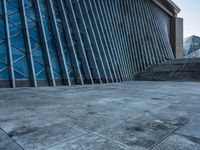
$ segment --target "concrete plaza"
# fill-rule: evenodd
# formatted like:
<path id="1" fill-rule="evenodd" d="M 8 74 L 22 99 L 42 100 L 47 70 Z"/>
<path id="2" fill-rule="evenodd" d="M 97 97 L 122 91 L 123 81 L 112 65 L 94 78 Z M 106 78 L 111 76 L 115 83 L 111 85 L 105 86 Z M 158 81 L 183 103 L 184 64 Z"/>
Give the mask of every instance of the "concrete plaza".
<path id="1" fill-rule="evenodd" d="M 38 150 L 42 149 L 47 150 L 144 150 L 148 149 L 159 150 L 200 150 L 200 83 L 190 82 L 152 82 L 134 81 L 130 82 L 101 85 L 87 85 L 83 86 L 57 87 L 21 88 L 9 89 L 0 89 L 0 150 Z"/>

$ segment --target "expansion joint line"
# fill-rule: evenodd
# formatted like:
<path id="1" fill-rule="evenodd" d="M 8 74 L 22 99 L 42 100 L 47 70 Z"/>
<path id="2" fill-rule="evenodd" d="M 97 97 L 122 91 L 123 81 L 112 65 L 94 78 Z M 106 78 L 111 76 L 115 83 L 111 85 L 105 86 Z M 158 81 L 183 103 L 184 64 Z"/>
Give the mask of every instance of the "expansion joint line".
<path id="1" fill-rule="evenodd" d="M 25 150 L 19 143 L 7 134 L 7 132 L 5 132 L 0 126 L 0 129 L 3 133 L 7 135 L 8 137 L 9 138 L 15 143 L 23 150 Z"/>
<path id="2" fill-rule="evenodd" d="M 189 122 L 187 120 L 186 122 L 179 126 L 174 130 L 167 135 L 155 144 L 148 150 L 153 150 L 153 148 L 154 148 L 166 139 L 171 135 L 173 134 L 179 129 L 187 123 Z"/>

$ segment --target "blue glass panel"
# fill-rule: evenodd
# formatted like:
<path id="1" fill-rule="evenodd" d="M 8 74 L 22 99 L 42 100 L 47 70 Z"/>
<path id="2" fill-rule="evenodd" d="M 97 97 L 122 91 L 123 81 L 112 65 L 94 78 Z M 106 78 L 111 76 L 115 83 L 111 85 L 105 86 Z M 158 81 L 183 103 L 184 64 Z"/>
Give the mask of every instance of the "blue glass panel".
<path id="1" fill-rule="evenodd" d="M 9 14 L 13 12 L 17 11 L 17 8 L 13 6 L 13 5 L 8 2 L 6 3 L 7 7 L 7 13 Z"/>
<path id="2" fill-rule="evenodd" d="M 0 46 L 0 61 L 5 63 L 6 65 L 7 61 L 7 56 L 6 47 L 5 43 L 1 43 Z"/>
<path id="3" fill-rule="evenodd" d="M 3 7 L 2 0 L 0 2 L 0 15 L 4 14 L 3 13 Z"/>
<path id="4" fill-rule="evenodd" d="M 44 27 L 46 31 L 50 32 L 51 31 L 51 27 L 49 22 L 47 21 L 44 22 Z"/>
<path id="5" fill-rule="evenodd" d="M 26 58 L 22 58 L 22 59 L 18 61 L 15 63 L 14 62 L 14 66 L 15 70 L 20 71 L 18 72 L 22 73 L 23 77 L 24 75 L 24 80 L 28 75 L 27 62 Z"/>
<path id="6" fill-rule="evenodd" d="M 55 79 L 61 79 L 61 72 L 59 62 L 58 56 L 55 45 L 54 37 L 51 35 L 53 34 L 51 25 L 49 21 L 49 15 L 47 9 L 46 3 L 40 0 L 40 4 L 42 15 L 43 22 L 45 31 L 45 35 L 47 40 L 48 49 L 50 54 L 52 67 L 53 68 L 54 76 L 55 74 Z"/>
<path id="7" fill-rule="evenodd" d="M 8 80 L 9 76 L 9 74 L 8 69 L 4 69 L 4 70 L 0 72 L 0 80 Z"/>
<path id="8" fill-rule="evenodd" d="M 18 6 L 18 0 L 9 0 L 10 2 L 16 6 Z"/>
<path id="9" fill-rule="evenodd" d="M 47 16 L 46 4 L 44 3 L 40 3 L 42 14 L 42 19 L 45 19 L 48 15 Z"/>
<path id="10" fill-rule="evenodd" d="M 54 78 L 57 79 L 61 79 L 61 78 L 58 74 L 54 73 Z"/>
<path id="11" fill-rule="evenodd" d="M 30 18 L 28 17 L 26 18 L 28 27 L 34 26 L 35 24 L 35 22 Z"/>
<path id="12" fill-rule="evenodd" d="M 38 29 L 36 27 L 32 27 L 34 28 L 29 29 L 29 35 L 39 42 L 39 38 Z"/>
<path id="13" fill-rule="evenodd" d="M 11 22 L 18 26 L 19 25 L 21 24 L 20 14 L 19 13 L 16 13 L 9 15 L 8 19 L 9 17 L 9 22 Z"/>
<path id="14" fill-rule="evenodd" d="M 10 35 L 11 37 L 18 33 L 22 32 L 21 31 L 19 28 L 12 24 L 9 24 Z"/>
<path id="15" fill-rule="evenodd" d="M 34 49 L 39 46 L 39 43 L 34 40 L 35 39 L 30 38 L 31 46 L 32 49 Z"/>
<path id="16" fill-rule="evenodd" d="M 48 46 L 49 50 L 50 50 L 54 52 L 55 52 L 55 47 L 53 43 L 53 40 L 50 40 L 47 42 Z"/>
<path id="17" fill-rule="evenodd" d="M 52 65 L 53 70 L 56 74 L 60 75 L 61 74 L 59 68 L 59 63 L 57 58 L 54 54 L 50 53 Z"/>
<path id="18" fill-rule="evenodd" d="M 38 73 L 39 72 L 44 68 L 44 67 L 36 61 L 34 61 L 35 71 L 37 75 Z"/>
<path id="19" fill-rule="evenodd" d="M 41 72 L 35 77 L 38 79 L 47 79 L 46 73 L 45 70 Z"/>
<path id="20" fill-rule="evenodd" d="M 70 79 L 74 79 L 75 77 L 73 72 L 70 72 L 69 75 Z"/>
<path id="21" fill-rule="evenodd" d="M 52 38 L 52 34 L 47 31 L 45 31 L 45 35 L 47 40 L 50 40 Z"/>
<path id="22" fill-rule="evenodd" d="M 34 0 L 25 0 L 25 5 L 27 5 L 28 6 L 25 11 L 26 11 L 26 18 L 28 22 L 28 26 L 29 36 L 31 37 L 29 37 L 31 44 L 32 54 L 34 62 L 34 66 L 36 75 L 36 78 L 41 80 L 45 80 L 47 79 L 46 70 L 45 66 L 44 59 L 41 47 L 41 41 L 38 26 L 35 13 L 35 8 L 33 6 Z M 50 39 L 50 36 L 49 37 Z"/>
<path id="23" fill-rule="evenodd" d="M 40 47 L 39 47 L 35 50 L 34 50 L 32 54 L 34 59 L 40 63 L 44 65 L 43 55 Z"/>
<path id="24" fill-rule="evenodd" d="M 58 30 L 61 41 L 62 49 L 64 53 L 66 62 L 67 63 L 68 73 L 70 78 L 74 78 L 74 76 L 73 69 L 72 69 L 70 57 L 68 51 L 67 41 L 63 31 L 63 26 L 60 13 L 59 10 L 58 4 L 57 1 L 53 1 L 53 8 L 55 12 L 56 18 L 56 22 L 59 32 Z"/>
<path id="25" fill-rule="evenodd" d="M 0 19 L 0 40 L 5 38 L 5 32 L 4 23 L 3 19 Z"/>
<path id="26" fill-rule="evenodd" d="M 30 7 L 26 9 L 26 13 L 27 17 L 29 17 L 33 19 L 34 21 L 36 17 L 34 11 L 33 7 Z"/>
<path id="27" fill-rule="evenodd" d="M 22 33 L 12 38 L 11 39 L 11 44 L 18 48 L 22 49 L 23 51 L 24 49 L 24 43 L 23 34 Z"/>
<path id="28" fill-rule="evenodd" d="M 0 70 L 1 70 L 7 66 L 5 64 L 0 62 Z"/>
<path id="29" fill-rule="evenodd" d="M 16 80 L 21 79 L 25 79 L 24 75 L 23 75 L 15 70 L 14 72 L 15 76 L 15 79 L 18 79 Z"/>
<path id="30" fill-rule="evenodd" d="M 31 0 L 24 0 L 24 4 L 26 8 L 28 6 L 31 5 Z"/>

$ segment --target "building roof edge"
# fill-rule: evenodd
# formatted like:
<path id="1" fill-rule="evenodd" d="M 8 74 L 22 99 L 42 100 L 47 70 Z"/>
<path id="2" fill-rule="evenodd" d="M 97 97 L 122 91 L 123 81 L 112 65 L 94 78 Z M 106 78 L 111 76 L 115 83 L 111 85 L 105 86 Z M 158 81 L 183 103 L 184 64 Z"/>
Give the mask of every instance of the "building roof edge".
<path id="1" fill-rule="evenodd" d="M 182 10 L 171 0 L 151 0 L 159 6 L 171 16 L 177 16 L 177 14 Z"/>

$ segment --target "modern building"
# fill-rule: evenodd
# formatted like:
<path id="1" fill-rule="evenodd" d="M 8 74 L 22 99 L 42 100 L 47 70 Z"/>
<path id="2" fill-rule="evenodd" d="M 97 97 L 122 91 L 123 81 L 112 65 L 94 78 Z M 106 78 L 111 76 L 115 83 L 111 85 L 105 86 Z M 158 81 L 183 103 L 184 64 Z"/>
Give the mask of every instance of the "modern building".
<path id="1" fill-rule="evenodd" d="M 62 85 L 83 84 L 106 83 L 119 82 L 133 80 L 135 74 L 144 70 L 150 66 L 158 64 L 170 59 L 178 58 L 182 49 L 183 20 L 176 17 L 180 10 L 171 0 L 0 0 L 0 87 L 39 86 L 47 85 L 51 86 Z"/>
<path id="2" fill-rule="evenodd" d="M 187 58 L 199 58 L 200 56 L 200 37 L 194 35 L 190 37 L 189 37 L 184 40 L 184 57 Z"/>

